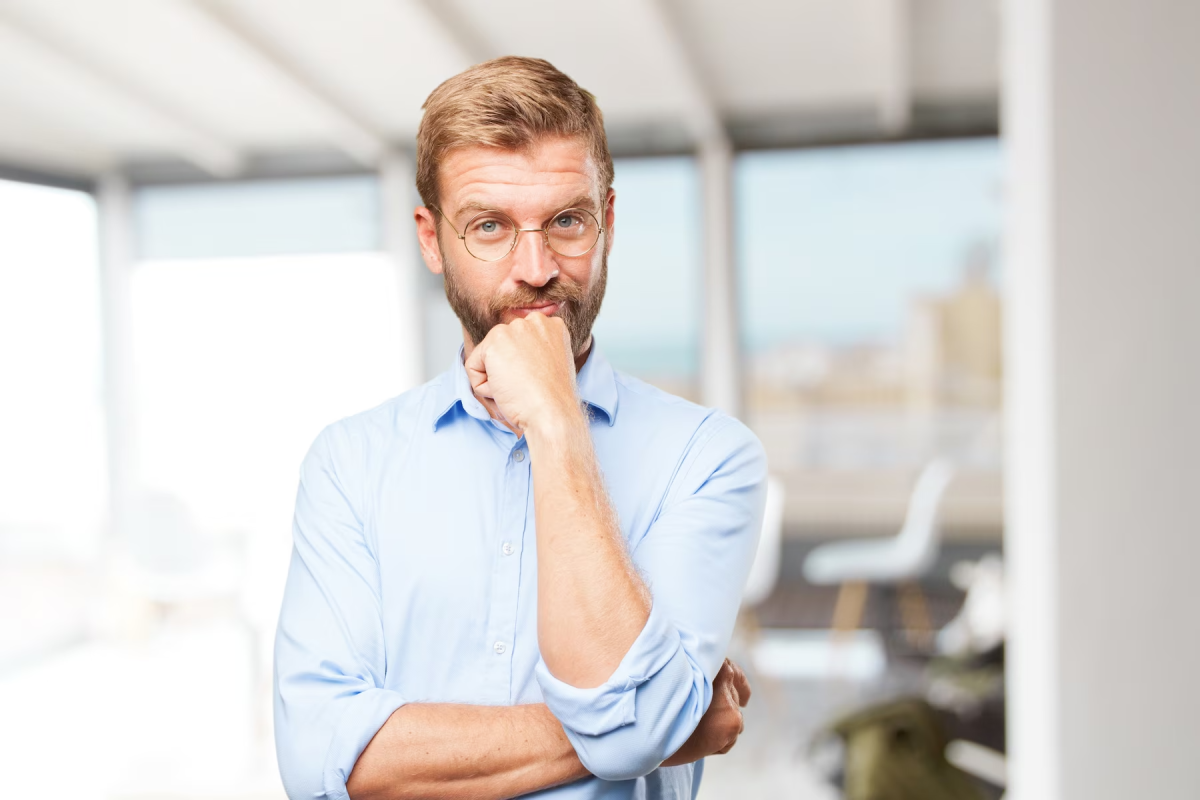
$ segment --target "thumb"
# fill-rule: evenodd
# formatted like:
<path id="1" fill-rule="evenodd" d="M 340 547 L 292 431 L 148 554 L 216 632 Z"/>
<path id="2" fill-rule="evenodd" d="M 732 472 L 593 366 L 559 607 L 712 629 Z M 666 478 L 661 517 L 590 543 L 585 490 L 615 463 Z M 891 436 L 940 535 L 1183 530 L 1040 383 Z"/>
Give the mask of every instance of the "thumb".
<path id="1" fill-rule="evenodd" d="M 491 397 L 490 389 L 487 385 L 486 355 L 487 343 L 486 339 L 475 347 L 465 360 L 464 365 L 470 383 L 474 392 L 482 396 Z"/>

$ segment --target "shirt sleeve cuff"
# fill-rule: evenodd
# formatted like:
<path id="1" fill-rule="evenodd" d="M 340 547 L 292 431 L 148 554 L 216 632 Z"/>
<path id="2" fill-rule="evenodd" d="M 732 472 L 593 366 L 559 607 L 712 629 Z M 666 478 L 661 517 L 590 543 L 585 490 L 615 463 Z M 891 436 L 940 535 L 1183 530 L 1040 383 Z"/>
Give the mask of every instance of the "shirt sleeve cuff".
<path id="1" fill-rule="evenodd" d="M 610 678 L 601 686 L 585 689 L 572 686 L 554 677 L 541 659 L 536 666 L 536 678 L 541 688 L 546 705 L 565 728 L 581 735 L 598 736 L 636 721 L 635 705 L 636 689 L 660 671 L 681 647 L 678 633 L 654 604 L 642 630 Z"/>
<path id="2" fill-rule="evenodd" d="M 393 691 L 382 689 L 368 689 L 344 701 L 344 708 L 333 733 L 323 770 L 323 789 L 328 800 L 348 800 L 346 783 L 360 755 L 391 714 L 405 703 L 401 695 Z"/>

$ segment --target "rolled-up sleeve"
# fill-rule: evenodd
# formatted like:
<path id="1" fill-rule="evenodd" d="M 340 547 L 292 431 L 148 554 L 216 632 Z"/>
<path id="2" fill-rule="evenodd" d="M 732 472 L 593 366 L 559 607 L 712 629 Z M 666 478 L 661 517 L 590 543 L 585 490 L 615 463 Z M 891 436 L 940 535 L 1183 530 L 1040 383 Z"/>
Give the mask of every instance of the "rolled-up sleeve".
<path id="1" fill-rule="evenodd" d="M 653 596 L 651 613 L 641 632 L 608 681 L 596 688 L 580 689 L 560 681 L 540 662 L 536 674 L 548 707 L 560 721 L 585 767 L 600 779 L 625 780 L 648 774 L 686 742 L 710 704 L 713 680 L 723 661 L 758 540 L 766 488 L 766 459 L 758 439 L 741 422 L 716 413 L 702 425 L 685 454 L 657 516 L 641 540 L 633 544 L 632 556 Z"/>
<path id="2" fill-rule="evenodd" d="M 347 798 L 346 781 L 362 751 L 386 720 L 405 701 L 398 693 L 383 688 L 385 657 L 378 564 L 364 530 L 360 485 L 361 470 L 339 469 L 341 465 L 362 464 L 362 453 L 348 433 L 332 425 L 319 436 L 303 462 L 293 525 L 294 546 L 275 643 L 274 702 L 276 748 L 282 778 L 289 798 Z"/>

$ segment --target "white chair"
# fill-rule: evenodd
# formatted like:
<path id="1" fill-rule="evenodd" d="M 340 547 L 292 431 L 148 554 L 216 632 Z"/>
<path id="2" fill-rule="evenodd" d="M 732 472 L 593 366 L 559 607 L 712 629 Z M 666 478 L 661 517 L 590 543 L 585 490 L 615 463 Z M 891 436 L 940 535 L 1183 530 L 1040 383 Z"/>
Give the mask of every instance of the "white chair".
<path id="1" fill-rule="evenodd" d="M 756 552 L 742 596 L 742 608 L 752 608 L 762 603 L 773 591 L 778 581 L 780 569 L 784 502 L 784 485 L 778 477 L 771 475 L 768 479 L 765 505 L 762 526 Z"/>
<path id="2" fill-rule="evenodd" d="M 929 462 L 919 475 L 910 499 L 903 527 L 896 537 L 828 543 L 809 552 L 803 567 L 804 577 L 814 585 L 841 584 L 832 624 L 835 630 L 852 631 L 860 626 L 870 584 L 896 585 L 900 588 L 901 614 L 908 632 L 921 631 L 924 636 L 931 633 L 927 608 L 917 582 L 932 568 L 940 549 L 939 510 L 943 496 L 954 475 L 954 467 L 948 459 L 940 458 Z"/>
<path id="3" fill-rule="evenodd" d="M 784 484 L 777 476 L 769 475 L 763 517 L 755 556 L 743 590 L 741 608 L 738 620 L 738 634 L 731 646 L 731 656 L 749 672 L 751 681 L 757 691 L 762 691 L 767 702 L 768 726 L 782 725 L 785 721 L 775 718 L 777 710 L 784 707 L 785 697 L 778 681 L 758 670 L 756 660 L 756 651 L 762 637 L 762 631 L 756 608 L 771 595 L 778 583 L 781 561 L 784 502 Z"/>
<path id="4" fill-rule="evenodd" d="M 206 606 L 217 609 L 245 633 L 250 657 L 248 665 L 257 697 L 270 690 L 270 661 L 263 638 L 266 634 L 253 624 L 242 601 L 244 593 L 246 550 L 245 534 L 234 530 L 218 536 L 199 529 L 188 506 L 174 494 L 158 491 L 143 491 L 132 497 L 123 527 L 124 551 L 118 554 L 113 567 L 113 577 L 128 593 L 153 606 L 161 623 L 175 611 Z M 268 703 L 255 701 L 256 741 L 265 741 L 269 730 Z"/>

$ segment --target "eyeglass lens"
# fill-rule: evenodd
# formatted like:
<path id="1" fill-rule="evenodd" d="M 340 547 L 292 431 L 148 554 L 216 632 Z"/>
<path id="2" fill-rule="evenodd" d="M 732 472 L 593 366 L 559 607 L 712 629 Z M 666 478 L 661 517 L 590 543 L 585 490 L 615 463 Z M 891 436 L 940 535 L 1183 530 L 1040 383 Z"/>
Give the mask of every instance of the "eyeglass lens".
<path id="1" fill-rule="evenodd" d="M 479 259 L 488 261 L 497 260 L 507 255 L 513 248 L 520 232 L 511 218 L 500 212 L 489 211 L 477 215 L 468 222 L 463 234 L 464 242 L 469 253 Z M 550 248 L 560 255 L 571 257 L 585 254 L 596 244 L 600 231 L 598 221 L 591 213 L 583 209 L 567 209 L 556 214 L 543 231 Z"/>

